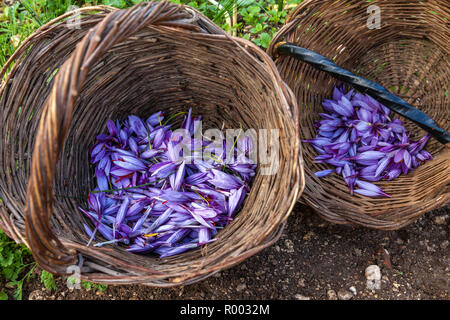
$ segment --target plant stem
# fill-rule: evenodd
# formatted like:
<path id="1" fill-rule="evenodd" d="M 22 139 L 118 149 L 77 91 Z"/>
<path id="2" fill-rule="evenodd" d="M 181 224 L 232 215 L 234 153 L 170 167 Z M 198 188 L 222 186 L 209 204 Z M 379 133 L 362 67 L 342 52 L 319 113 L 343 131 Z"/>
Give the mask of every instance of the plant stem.
<path id="1" fill-rule="evenodd" d="M 237 36 L 237 29 L 234 27 L 237 25 L 238 13 L 237 6 L 238 6 L 237 2 L 235 2 L 233 8 L 233 18 L 232 22 L 233 32 L 233 36 Z"/>
<path id="2" fill-rule="evenodd" d="M 280 13 L 284 8 L 284 0 L 278 0 L 278 12 Z"/>

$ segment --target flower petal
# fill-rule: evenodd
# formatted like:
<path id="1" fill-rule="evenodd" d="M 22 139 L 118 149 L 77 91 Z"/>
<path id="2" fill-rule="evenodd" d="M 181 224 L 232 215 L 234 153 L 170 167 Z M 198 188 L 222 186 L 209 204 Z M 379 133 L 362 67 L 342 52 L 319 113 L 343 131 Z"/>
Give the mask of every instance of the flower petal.
<path id="1" fill-rule="evenodd" d="M 229 217 L 233 215 L 238 207 L 241 206 L 242 203 L 245 197 L 245 193 L 244 186 L 240 188 L 235 190 L 231 190 L 231 194 L 228 200 L 228 215 Z"/>
<path id="2" fill-rule="evenodd" d="M 314 173 L 316 177 L 317 177 L 321 178 L 326 176 L 336 171 L 334 170 L 336 169 L 328 169 L 324 170 L 318 171 Z"/>
<path id="3" fill-rule="evenodd" d="M 243 184 L 243 182 L 238 178 L 234 176 L 215 169 L 211 169 L 212 176 L 211 178 L 208 182 L 219 188 L 228 190 L 232 189 L 236 189 L 240 188 Z"/>

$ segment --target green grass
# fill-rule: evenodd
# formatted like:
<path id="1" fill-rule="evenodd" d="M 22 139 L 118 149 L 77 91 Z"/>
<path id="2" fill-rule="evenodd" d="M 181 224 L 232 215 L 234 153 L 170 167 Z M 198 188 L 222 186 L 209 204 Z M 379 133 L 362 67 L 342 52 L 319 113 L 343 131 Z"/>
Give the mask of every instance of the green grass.
<path id="1" fill-rule="evenodd" d="M 23 244 L 16 244 L 13 240 L 9 239 L 0 229 L 0 273 L 1 281 L 6 281 L 7 287 L 12 288 L 11 298 L 18 300 L 22 300 L 23 296 L 23 285 L 35 277 L 35 271 L 37 264 L 32 259 L 31 251 Z M 58 289 L 53 275 L 45 270 L 41 270 L 40 279 L 41 282 L 49 292 L 55 291 Z M 94 289 L 94 290 L 102 292 L 107 289 L 107 285 L 96 284 L 85 281 L 81 281 L 81 287 L 86 290 Z M 4 290 L 0 290 L 0 300 L 7 300 L 10 298 Z"/>
<path id="2" fill-rule="evenodd" d="M 175 3 L 189 5 L 199 10 L 227 31 L 233 31 L 236 35 L 253 41 L 262 48 L 266 48 L 277 29 L 284 23 L 287 13 L 283 8 L 288 8 L 303 1 L 301 0 L 221 0 L 217 1 L 224 8 L 220 9 L 206 0 L 170 0 Z M 143 1 L 141 0 L 21 0 L 10 6 L 0 5 L 0 65 L 3 66 L 22 41 L 40 26 L 66 12 L 70 5 L 80 6 L 78 7 L 102 4 L 113 6 L 119 8 L 126 8 Z M 226 18 L 227 14 L 231 17 L 235 6 L 238 14 L 238 19 L 234 25 L 229 25 Z"/>
<path id="3" fill-rule="evenodd" d="M 36 262 L 27 262 L 31 260 L 31 253 L 25 245 L 19 245 L 7 237 L 4 233 L 0 231 L 0 274 L 7 283 L 8 286 L 14 288 L 13 298 L 17 300 L 22 300 L 22 292 L 23 284 L 34 276 L 33 272 L 36 267 Z M 7 294 L 2 290 L 0 293 L 0 300 L 7 300 L 8 298 Z"/>
<path id="4" fill-rule="evenodd" d="M 273 36 L 285 21 L 288 12 L 287 8 L 291 8 L 304 0 L 217 0 L 222 9 L 206 0 L 170 0 L 175 3 L 188 5 L 199 10 L 221 27 L 228 32 L 251 41 L 263 48 L 267 48 Z M 49 21 L 65 13 L 72 4 L 79 7 L 102 4 L 120 8 L 126 8 L 143 1 L 140 0 L 24 0 L 17 2 L 11 6 L 0 5 L 0 67 L 4 66 L 9 58 L 25 39 L 35 30 Z M 34 270 L 37 266 L 32 259 L 31 253 L 26 246 L 17 244 L 0 231 L 0 275 L 14 291 L 11 298 L 4 290 L 0 290 L 0 300 L 6 300 L 10 298 L 21 300 L 23 291 L 23 285 L 35 276 Z M 56 282 L 52 274 L 42 270 L 39 281 L 50 291 L 57 290 Z M 92 289 L 100 291 L 104 291 L 108 286 L 82 281 L 80 286 L 87 290 Z M 237 19 L 231 19 L 234 12 Z"/>

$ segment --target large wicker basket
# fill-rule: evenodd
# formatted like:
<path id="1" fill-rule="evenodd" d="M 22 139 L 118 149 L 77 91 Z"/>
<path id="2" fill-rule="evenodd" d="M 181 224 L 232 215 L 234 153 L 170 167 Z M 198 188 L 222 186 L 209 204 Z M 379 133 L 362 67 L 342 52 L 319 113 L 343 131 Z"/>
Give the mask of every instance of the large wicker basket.
<path id="1" fill-rule="evenodd" d="M 41 267 L 53 273 L 68 274 L 74 271 L 73 265 L 81 266 L 81 279 L 102 283 L 118 284 L 139 283 L 160 287 L 193 283 L 240 262 L 275 242 L 279 237 L 304 184 L 300 147 L 297 104 L 291 90 L 284 85 L 272 60 L 261 50 L 250 42 L 229 36 L 200 13 L 188 7 L 162 1 L 138 5 L 128 10 L 118 10 L 107 7 L 82 8 L 80 28 L 68 28 L 65 19 L 75 17 L 69 13 L 42 27 L 26 40 L 1 71 L 0 78 L 14 61 L 14 67 L 0 91 L 1 128 L 0 135 L 0 213 L 0 227 L 12 238 L 27 245 Z M 218 240 L 199 249 L 161 260 L 155 256 L 129 253 L 119 246 L 99 248 L 86 246 L 88 239 L 82 223 L 88 223 L 78 209 L 95 182 L 89 164 L 89 149 L 98 133 L 106 130 L 106 119 L 124 118 L 131 114 L 143 116 L 161 109 L 171 114 L 190 108 L 205 118 L 204 126 L 232 128 L 278 129 L 280 137 L 279 160 L 280 167 L 275 175 L 262 175 L 259 169 L 242 210 L 231 223 L 217 235 Z"/>
<path id="2" fill-rule="evenodd" d="M 317 134 L 313 123 L 321 118 L 318 113 L 323 112 L 321 101 L 331 98 L 333 87 L 340 83 L 329 75 L 287 55 L 279 55 L 276 49 L 278 45 L 285 42 L 314 51 L 332 60 L 338 65 L 356 74 L 377 82 L 431 117 L 444 129 L 448 131 L 450 127 L 450 100 L 448 92 L 450 81 L 450 32 L 448 22 L 450 18 L 450 1 L 422 1 L 382 0 L 372 3 L 356 0 L 329 1 L 305 0 L 287 18 L 286 23 L 274 38 L 268 50 L 273 57 L 281 75 L 296 95 L 300 110 L 300 132 L 302 139 L 311 139 Z M 301 199 L 327 220 L 337 223 L 362 225 L 368 227 L 388 230 L 401 228 L 416 220 L 423 213 L 448 203 L 450 199 L 450 154 L 449 145 L 445 146 L 434 139 L 430 139 L 426 148 L 435 158 L 406 176 L 378 183 L 392 198 L 372 198 L 356 195 L 350 195 L 347 186 L 341 177 L 333 175 L 320 179 L 314 176 L 314 172 L 328 168 L 326 164 L 314 163 L 316 152 L 309 143 L 303 145 L 303 156 L 305 163 L 306 186 Z M 426 133 L 411 121 L 402 119 L 413 138 L 421 137 Z M 380 17 L 380 28 L 375 24 Z M 372 10 L 380 16 L 371 15 Z"/>

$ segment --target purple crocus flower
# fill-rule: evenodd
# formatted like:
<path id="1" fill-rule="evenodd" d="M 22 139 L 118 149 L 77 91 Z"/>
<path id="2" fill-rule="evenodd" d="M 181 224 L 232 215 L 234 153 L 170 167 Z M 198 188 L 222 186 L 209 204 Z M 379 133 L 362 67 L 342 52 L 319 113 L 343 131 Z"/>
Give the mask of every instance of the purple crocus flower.
<path id="1" fill-rule="evenodd" d="M 334 170 L 336 169 L 328 169 L 324 170 L 315 172 L 315 176 L 319 177 L 320 178 L 324 177 L 336 171 Z"/>
<path id="2" fill-rule="evenodd" d="M 88 196 L 88 210 L 80 209 L 96 227 L 93 231 L 86 223 L 84 227 L 90 239 L 88 245 L 93 241 L 98 240 L 94 247 L 100 247 L 110 245 L 129 245 L 126 251 L 138 253 L 155 253 L 165 258 L 216 241 L 215 236 L 219 230 L 227 225 L 242 206 L 252 180 L 256 173 L 256 165 L 248 158 L 253 146 L 249 137 L 240 137 L 234 144 L 230 154 L 238 154 L 237 160 L 226 164 L 227 145 L 225 139 L 218 149 L 210 142 L 191 138 L 187 143 L 181 135 L 172 132 L 171 125 L 163 123 L 163 112 L 157 112 L 144 120 L 132 114 L 122 124 L 108 119 L 106 126 L 108 133 L 98 134 L 96 144 L 90 149 L 91 163 L 95 164 L 96 189 Z M 185 133 L 192 136 L 201 126 L 201 116 L 195 117 L 190 109 L 181 126 Z M 350 134 L 341 127 L 346 125 L 336 116 L 328 122 L 324 122 L 324 129 L 338 128 L 338 136 L 335 131 L 337 143 L 346 143 L 344 138 Z M 218 152 L 214 158 L 203 161 L 203 152 L 210 149 Z M 349 96 L 343 95 L 339 98 L 347 105 L 339 112 L 349 112 L 348 103 Z M 343 154 L 342 146 L 326 146 L 334 150 L 336 154 Z M 107 241 L 98 239 L 97 230 Z"/>
<path id="3" fill-rule="evenodd" d="M 222 189 L 236 189 L 242 186 L 243 182 L 238 178 L 234 176 L 230 175 L 218 170 L 212 168 L 211 173 L 211 177 L 209 181 L 209 183 L 213 184 L 216 187 Z"/>
<path id="4" fill-rule="evenodd" d="M 231 194 L 229 198 L 228 207 L 228 217 L 232 216 L 242 203 L 246 195 L 246 194 L 245 190 L 243 185 L 240 189 L 231 190 Z"/>
<path id="5" fill-rule="evenodd" d="M 401 173 L 406 174 L 411 170 L 418 167 L 421 162 L 431 159 L 433 157 L 423 149 L 429 139 L 429 134 L 417 141 L 411 141 L 400 119 L 391 120 L 389 116 L 390 110 L 370 96 L 350 91 L 345 93 L 343 86 L 334 87 L 332 100 L 326 100 L 322 103 L 324 110 L 329 113 L 319 113 L 323 120 L 316 121 L 317 134 L 315 138 L 302 141 L 310 144 L 319 154 L 314 160 L 319 163 L 326 163 L 335 167 L 335 169 L 325 169 L 315 173 L 316 177 L 323 178 L 334 172 L 343 176 L 344 180 L 349 187 L 351 195 L 354 192 L 367 196 L 389 196 L 373 184 L 360 180 L 377 181 L 384 179 L 389 180 L 397 178 Z M 359 188 L 354 190 L 355 183 Z"/>

